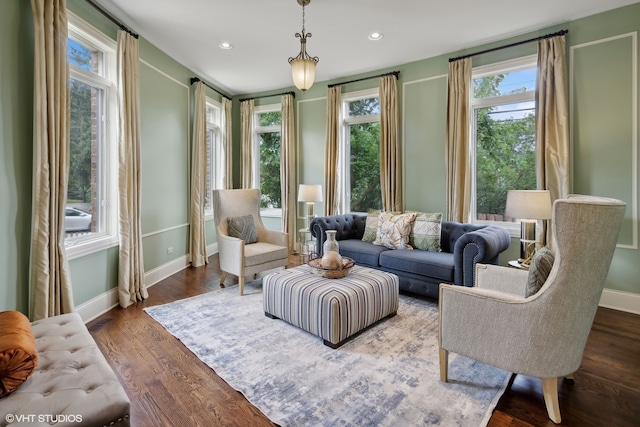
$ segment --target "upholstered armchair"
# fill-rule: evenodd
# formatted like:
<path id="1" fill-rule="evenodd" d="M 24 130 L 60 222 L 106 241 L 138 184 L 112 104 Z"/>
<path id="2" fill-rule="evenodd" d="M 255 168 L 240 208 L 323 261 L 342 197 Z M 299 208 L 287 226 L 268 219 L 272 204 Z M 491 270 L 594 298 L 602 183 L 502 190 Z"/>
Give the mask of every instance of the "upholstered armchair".
<path id="1" fill-rule="evenodd" d="M 585 347 L 615 248 L 626 205 L 618 200 L 586 196 L 573 195 L 554 202 L 552 221 L 555 255 L 549 272 L 540 289 L 532 295 L 525 297 L 528 279 L 536 278 L 540 272 L 488 265 L 477 265 L 476 286 L 471 288 L 441 284 L 439 303 L 440 327 L 439 336 L 441 381 L 448 381 L 448 353 L 453 352 L 514 373 L 541 378 L 545 403 L 550 420 L 558 424 L 561 420 L 558 398 L 558 378 L 572 374 L 579 368 Z"/>
<path id="2" fill-rule="evenodd" d="M 228 272 L 238 276 L 239 292 L 243 296 L 245 276 L 254 276 L 260 272 L 287 265 L 289 252 L 287 233 L 270 230 L 265 228 L 260 215 L 260 191 L 256 189 L 235 189 L 231 190 L 214 190 L 213 194 L 214 210 L 214 220 L 216 227 L 219 253 L 220 267 L 223 273 L 220 282 L 222 286 Z"/>

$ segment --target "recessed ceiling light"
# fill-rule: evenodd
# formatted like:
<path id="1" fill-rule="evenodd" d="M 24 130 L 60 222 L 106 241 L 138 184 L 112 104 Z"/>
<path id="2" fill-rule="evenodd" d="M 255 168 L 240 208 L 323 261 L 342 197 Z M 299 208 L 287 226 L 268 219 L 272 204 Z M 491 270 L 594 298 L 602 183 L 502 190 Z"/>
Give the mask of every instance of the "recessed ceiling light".
<path id="1" fill-rule="evenodd" d="M 227 42 L 221 42 L 219 45 L 220 48 L 226 50 L 233 49 L 234 46 L 231 43 Z"/>
<path id="2" fill-rule="evenodd" d="M 373 32 L 367 37 L 371 40 L 378 41 L 376 40 L 380 40 L 385 36 L 381 33 L 377 32 Z"/>

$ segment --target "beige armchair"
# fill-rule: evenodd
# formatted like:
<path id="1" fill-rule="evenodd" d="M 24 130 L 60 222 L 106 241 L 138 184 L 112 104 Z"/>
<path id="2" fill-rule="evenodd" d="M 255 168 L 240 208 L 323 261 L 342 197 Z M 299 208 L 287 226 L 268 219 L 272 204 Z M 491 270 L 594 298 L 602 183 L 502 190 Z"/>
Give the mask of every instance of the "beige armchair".
<path id="1" fill-rule="evenodd" d="M 270 230 L 265 228 L 260 215 L 260 191 L 256 189 L 235 189 L 233 190 L 214 190 L 213 194 L 214 210 L 214 219 L 216 227 L 219 253 L 220 267 L 223 273 L 220 282 L 222 286 L 228 272 L 238 276 L 239 288 L 239 294 L 243 295 L 245 276 L 254 276 L 260 272 L 287 265 L 289 252 L 287 233 Z M 228 218 L 238 218 L 251 214 L 257 237 L 257 242 L 248 244 L 240 238 L 228 236 Z"/>
<path id="2" fill-rule="evenodd" d="M 513 373 L 541 378 L 545 403 L 550 420 L 558 424 L 561 420 L 558 398 L 558 377 L 568 376 L 579 368 L 587 338 L 590 331 L 616 244 L 626 205 L 619 200 L 573 195 L 554 202 L 552 223 L 555 239 L 555 258 L 552 268 L 541 289 L 533 295 L 524 298 L 528 275 L 527 271 L 497 266 L 477 265 L 476 287 L 470 288 L 441 284 L 439 297 L 440 333 L 439 339 L 441 381 L 448 381 L 448 352 L 454 352 Z"/>

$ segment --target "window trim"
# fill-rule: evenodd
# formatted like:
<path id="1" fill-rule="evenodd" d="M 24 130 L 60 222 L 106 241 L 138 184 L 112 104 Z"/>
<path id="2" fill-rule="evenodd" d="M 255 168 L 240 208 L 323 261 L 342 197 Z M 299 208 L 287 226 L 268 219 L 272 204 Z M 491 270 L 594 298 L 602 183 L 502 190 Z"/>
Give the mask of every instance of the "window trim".
<path id="1" fill-rule="evenodd" d="M 473 94 L 473 82 L 470 97 L 470 136 L 469 141 L 471 160 L 471 184 L 470 223 L 482 225 L 496 225 L 504 228 L 510 233 L 511 237 L 519 237 L 521 228 L 520 221 L 512 222 L 500 221 L 478 220 L 477 216 L 476 173 L 477 175 L 476 160 L 476 152 L 477 144 L 476 137 L 477 133 L 475 116 L 475 110 L 497 105 L 499 100 L 500 105 L 535 101 L 535 90 L 524 92 L 476 99 Z M 530 55 L 514 59 L 476 67 L 472 69 L 471 82 L 478 78 L 489 76 L 496 74 L 505 73 L 537 67 L 537 55 Z"/>
<path id="2" fill-rule="evenodd" d="M 221 163 L 222 156 L 221 125 L 222 103 L 212 98 L 206 97 L 205 104 L 205 117 L 207 109 L 212 108 L 217 111 L 216 116 L 217 120 L 213 122 L 206 120 L 206 132 L 213 131 L 215 139 L 211 141 L 212 147 L 210 147 L 210 168 L 207 172 L 211 185 L 211 194 L 208 195 L 211 197 L 210 210 L 204 211 L 204 217 L 205 221 L 209 220 L 213 220 L 213 190 L 222 188 L 221 168 L 224 166 Z"/>
<path id="3" fill-rule="evenodd" d="M 68 37 L 99 50 L 103 53 L 103 66 L 104 76 L 89 72 L 69 63 L 69 77 L 103 89 L 105 100 L 105 110 L 102 119 L 103 123 L 102 130 L 103 143 L 99 147 L 103 156 L 106 182 L 101 182 L 103 199 L 98 202 L 103 210 L 104 231 L 85 237 L 78 237 L 65 239 L 65 247 L 67 256 L 70 260 L 101 251 L 119 245 L 117 163 L 118 165 L 117 138 L 117 122 L 116 57 L 116 43 L 98 30 L 68 10 Z"/>

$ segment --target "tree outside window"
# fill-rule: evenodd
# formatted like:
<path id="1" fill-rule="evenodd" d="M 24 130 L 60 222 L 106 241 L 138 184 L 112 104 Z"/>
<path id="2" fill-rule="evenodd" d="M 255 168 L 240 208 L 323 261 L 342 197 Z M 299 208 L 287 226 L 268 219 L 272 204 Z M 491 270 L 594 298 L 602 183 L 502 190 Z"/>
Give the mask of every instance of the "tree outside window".
<path id="1" fill-rule="evenodd" d="M 257 112 L 257 120 L 256 133 L 259 157 L 259 167 L 257 177 L 258 182 L 256 187 L 260 188 L 262 196 L 261 201 L 261 209 L 282 209 L 281 180 L 281 117 L 280 106 L 277 104 L 277 110 L 261 112 Z"/>

